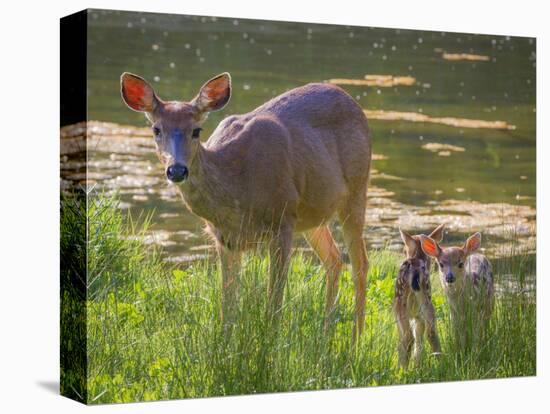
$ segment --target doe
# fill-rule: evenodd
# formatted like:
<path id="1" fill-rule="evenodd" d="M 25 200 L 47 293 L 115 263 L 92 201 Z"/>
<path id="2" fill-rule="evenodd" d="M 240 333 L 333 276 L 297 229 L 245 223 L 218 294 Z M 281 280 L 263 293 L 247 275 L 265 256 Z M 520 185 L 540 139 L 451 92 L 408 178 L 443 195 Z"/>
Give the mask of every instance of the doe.
<path id="1" fill-rule="evenodd" d="M 298 232 L 303 234 L 326 268 L 326 301 L 325 312 L 327 322 L 334 308 L 342 263 L 339 251 L 327 225 L 332 216 L 337 214 L 342 224 L 344 240 L 349 251 L 355 288 L 355 317 L 353 335 L 355 340 L 363 330 L 368 263 L 363 238 L 367 191 L 371 159 L 371 140 L 366 117 L 361 107 L 343 90 L 330 84 L 314 83 L 293 89 L 265 103 L 249 113 L 230 116 L 221 121 L 207 141 L 202 144 L 198 136 L 209 113 L 223 109 L 231 97 L 231 78 L 227 72 L 208 80 L 191 101 L 163 101 L 144 79 L 131 73 L 122 73 L 121 90 L 123 101 L 133 110 L 143 112 L 150 121 L 160 160 L 164 165 L 167 179 L 176 184 L 188 209 L 203 219 L 207 229 L 213 237 L 220 260 L 222 275 L 222 317 L 225 323 L 233 324 L 237 306 L 241 253 L 263 241 L 268 242 L 270 258 L 270 272 L 268 290 L 268 315 L 272 321 L 280 313 L 289 264 L 293 234 Z"/>

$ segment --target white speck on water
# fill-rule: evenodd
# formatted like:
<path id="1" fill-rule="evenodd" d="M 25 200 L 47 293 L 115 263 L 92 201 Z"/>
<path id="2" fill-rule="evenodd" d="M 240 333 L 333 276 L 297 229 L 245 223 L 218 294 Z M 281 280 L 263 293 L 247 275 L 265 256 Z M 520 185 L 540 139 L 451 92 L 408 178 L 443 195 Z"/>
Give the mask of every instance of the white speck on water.
<path id="1" fill-rule="evenodd" d="M 175 66 L 176 66 L 174 62 L 172 62 L 169 64 L 170 68 L 175 68 Z"/>
<path id="2" fill-rule="evenodd" d="M 415 90 L 417 91 L 415 92 L 418 97 L 420 95 L 420 91 L 419 90 Z"/>
<path id="3" fill-rule="evenodd" d="M 378 48 L 378 43 L 374 42 L 376 43 L 373 43 L 373 47 L 376 48 Z"/>
<path id="4" fill-rule="evenodd" d="M 492 39 L 491 42 L 493 46 L 497 44 L 497 40 L 496 39 Z"/>
<path id="5" fill-rule="evenodd" d="M 200 48 L 198 48 L 195 50 L 196 56 L 200 56 L 201 55 L 201 51 Z"/>
<path id="6" fill-rule="evenodd" d="M 225 46 L 226 50 L 227 49 L 231 47 L 229 43 L 226 43 Z"/>
<path id="7" fill-rule="evenodd" d="M 505 37 L 506 41 L 510 41 L 510 36 L 507 36 Z"/>
<path id="8" fill-rule="evenodd" d="M 423 109 L 422 108 L 418 108 L 418 112 L 421 113 L 423 113 Z"/>
<path id="9" fill-rule="evenodd" d="M 382 92 L 380 89 L 377 89 L 377 93 L 379 96 Z"/>
<path id="10" fill-rule="evenodd" d="M 190 49 L 190 45 L 191 44 L 187 43 L 185 44 L 184 45 L 185 50 L 186 49 Z"/>
<path id="11" fill-rule="evenodd" d="M 244 90 L 250 90 L 251 88 L 252 87 L 248 84 L 244 84 L 243 87 Z"/>
<path id="12" fill-rule="evenodd" d="M 385 55 L 383 55 L 382 58 L 382 60 L 387 60 L 387 56 Z"/>
<path id="13" fill-rule="evenodd" d="M 249 43 L 254 44 L 255 43 L 255 39 L 254 38 L 250 38 L 249 41 Z"/>
<path id="14" fill-rule="evenodd" d="M 160 47 L 159 46 L 158 44 L 154 44 L 153 43 L 152 48 L 154 51 L 158 51 Z"/>
<path id="15" fill-rule="evenodd" d="M 476 96 L 474 94 L 471 98 L 472 100 L 476 100 Z"/>
<path id="16" fill-rule="evenodd" d="M 363 93 L 363 96 L 367 96 L 367 92 L 365 90 Z"/>
<path id="17" fill-rule="evenodd" d="M 204 57 L 200 57 L 199 60 L 200 64 L 201 63 L 205 62 L 205 58 Z"/>
<path id="18" fill-rule="evenodd" d="M 493 105 L 491 109 L 493 110 L 491 111 L 496 111 L 497 109 L 497 107 Z"/>
<path id="19" fill-rule="evenodd" d="M 246 32 L 242 34 L 243 39 L 247 39 L 249 35 L 248 36 L 248 32 L 247 34 Z"/>
<path id="20" fill-rule="evenodd" d="M 169 33 L 170 32 L 164 31 L 163 34 L 164 37 L 168 37 Z"/>
<path id="21" fill-rule="evenodd" d="M 394 44 L 391 48 L 392 51 L 396 51 L 397 48 Z"/>
<path id="22" fill-rule="evenodd" d="M 531 79 L 528 79 L 526 80 L 527 84 L 531 84 Z"/>
<path id="23" fill-rule="evenodd" d="M 516 160 L 520 159 L 520 158 L 519 154 L 516 154 L 515 157 Z"/>
<path id="24" fill-rule="evenodd" d="M 411 65 L 409 65 L 408 68 L 409 71 L 412 71 L 413 70 L 413 66 Z"/>
<path id="25" fill-rule="evenodd" d="M 128 28 L 132 28 L 133 27 L 133 23 L 132 22 L 128 22 L 127 25 Z"/>
<path id="26" fill-rule="evenodd" d="M 140 19 L 141 23 L 146 23 L 147 21 L 148 20 L 144 17 L 143 17 Z"/>
<path id="27" fill-rule="evenodd" d="M 519 178 L 522 180 L 526 180 L 528 177 L 524 175 L 521 175 Z"/>
<path id="28" fill-rule="evenodd" d="M 354 34 L 355 33 L 351 32 L 348 34 L 349 38 L 354 38 Z"/>
<path id="29" fill-rule="evenodd" d="M 239 21 L 237 20 L 233 20 L 233 25 L 238 26 L 239 25 Z"/>
<path id="30" fill-rule="evenodd" d="M 390 134 L 392 134 L 396 133 L 395 132 L 394 128 L 393 130 L 392 128 L 390 132 L 392 133 Z"/>
<path id="31" fill-rule="evenodd" d="M 157 75 L 158 76 L 154 76 L 153 80 L 156 82 L 159 82 L 160 81 L 160 77 Z"/>
<path id="32" fill-rule="evenodd" d="M 422 142 L 424 138 L 421 134 L 419 137 L 420 142 L 421 140 Z"/>
<path id="33" fill-rule="evenodd" d="M 459 92 L 458 95 L 458 96 L 462 97 L 463 96 L 463 92 Z"/>
<path id="34" fill-rule="evenodd" d="M 412 48 L 414 49 L 412 50 L 416 50 L 417 49 L 417 45 L 415 43 Z"/>
<path id="35" fill-rule="evenodd" d="M 271 49 L 267 49 L 266 52 L 268 55 L 272 55 L 272 50 Z"/>
<path id="36" fill-rule="evenodd" d="M 307 31 L 308 34 L 312 34 L 313 32 L 314 31 L 310 28 L 308 28 Z"/>
<path id="37" fill-rule="evenodd" d="M 356 95 L 356 100 L 360 100 L 361 98 L 361 96 L 360 95 Z"/>
<path id="38" fill-rule="evenodd" d="M 419 44 L 423 43 L 423 39 L 422 38 L 418 38 L 418 42 Z"/>
<path id="39" fill-rule="evenodd" d="M 531 37 L 528 41 L 528 42 L 531 46 L 533 44 L 533 40 Z"/>

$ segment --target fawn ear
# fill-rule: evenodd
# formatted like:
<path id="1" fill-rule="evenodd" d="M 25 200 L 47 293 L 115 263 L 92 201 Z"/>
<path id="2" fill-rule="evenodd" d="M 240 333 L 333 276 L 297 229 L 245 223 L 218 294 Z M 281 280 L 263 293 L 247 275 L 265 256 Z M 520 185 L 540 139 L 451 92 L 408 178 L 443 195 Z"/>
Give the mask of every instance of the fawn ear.
<path id="1" fill-rule="evenodd" d="M 434 241 L 431 237 L 423 235 L 420 235 L 421 241 L 421 247 L 425 254 L 429 256 L 437 258 L 441 253 L 441 249 L 436 241 Z"/>
<path id="2" fill-rule="evenodd" d="M 193 99 L 192 103 L 200 112 L 208 112 L 220 110 L 228 103 L 231 95 L 231 78 L 229 73 L 225 72 L 207 81 L 201 88 L 198 95 Z"/>
<path id="3" fill-rule="evenodd" d="M 466 241 L 463 247 L 463 249 L 466 255 L 468 255 L 472 253 L 478 249 L 480 247 L 481 243 L 481 235 L 478 231 L 476 233 L 470 236 Z"/>
<path id="4" fill-rule="evenodd" d="M 153 112 L 158 102 L 158 100 L 152 87 L 142 78 L 136 75 L 126 72 L 121 75 L 121 94 L 123 99 L 127 106 L 133 110 L 141 112 Z"/>
<path id="5" fill-rule="evenodd" d="M 439 226 L 435 228 L 429 236 L 431 238 L 438 243 L 439 243 L 442 241 L 444 233 L 445 224 L 440 224 Z"/>
<path id="6" fill-rule="evenodd" d="M 405 247 L 407 257 L 410 258 L 414 257 L 416 254 L 417 247 L 417 243 L 415 239 L 408 233 L 399 228 L 400 235 Z"/>

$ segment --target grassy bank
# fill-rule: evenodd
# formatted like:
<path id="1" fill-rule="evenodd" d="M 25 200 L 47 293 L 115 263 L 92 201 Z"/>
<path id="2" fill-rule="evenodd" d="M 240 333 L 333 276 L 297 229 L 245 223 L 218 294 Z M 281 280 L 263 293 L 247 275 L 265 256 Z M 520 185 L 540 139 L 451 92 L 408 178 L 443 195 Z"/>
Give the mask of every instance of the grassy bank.
<path id="1" fill-rule="evenodd" d="M 264 318 L 266 305 L 267 261 L 263 255 L 251 254 L 246 256 L 242 275 L 238 325 L 229 340 L 223 336 L 220 320 L 220 275 L 215 261 L 199 261 L 185 268 L 176 268 L 163 262 L 158 252 L 143 244 L 138 237 L 143 227 L 124 220 L 111 199 L 91 198 L 89 202 L 88 291 L 86 303 L 88 327 L 87 334 L 87 400 L 91 403 L 124 402 L 161 399 L 273 392 L 533 375 L 535 371 L 535 304 L 517 289 L 497 300 L 487 340 L 469 351 L 461 350 L 451 334 L 447 307 L 434 273 L 434 296 L 443 353 L 437 360 L 430 356 L 427 342 L 423 367 L 402 371 L 397 368 L 397 332 L 391 309 L 395 277 L 401 260 L 400 256 L 387 251 L 370 251 L 366 329 L 357 349 L 351 347 L 353 285 L 348 269 L 343 273 L 335 329 L 328 335 L 323 334 L 324 272 L 315 260 L 299 254 L 294 255 L 285 296 L 281 330 L 278 336 L 268 335 Z M 495 267 L 497 284 L 500 276 L 512 274 L 520 282 L 534 272 L 534 257 L 512 257 L 499 261 Z"/>

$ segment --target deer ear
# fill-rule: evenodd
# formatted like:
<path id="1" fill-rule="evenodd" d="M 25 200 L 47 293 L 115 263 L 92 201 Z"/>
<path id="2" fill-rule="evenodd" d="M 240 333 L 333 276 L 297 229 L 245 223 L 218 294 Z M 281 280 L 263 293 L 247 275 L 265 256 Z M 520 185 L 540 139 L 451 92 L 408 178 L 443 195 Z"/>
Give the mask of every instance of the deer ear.
<path id="1" fill-rule="evenodd" d="M 408 258 L 413 258 L 416 254 L 417 247 L 417 243 L 416 241 L 410 234 L 406 232 L 401 229 L 399 229 L 400 234 L 403 242 L 405 246 L 406 253 Z"/>
<path id="2" fill-rule="evenodd" d="M 207 81 L 201 88 L 198 95 L 192 101 L 193 105 L 201 112 L 208 112 L 220 110 L 228 103 L 231 95 L 231 78 L 229 73 L 225 72 Z"/>
<path id="3" fill-rule="evenodd" d="M 478 249 L 480 247 L 481 243 L 481 235 L 478 231 L 476 233 L 469 237 L 466 241 L 463 247 L 463 249 L 466 255 L 468 255 L 472 253 Z"/>
<path id="4" fill-rule="evenodd" d="M 158 102 L 158 100 L 152 87 L 142 78 L 136 75 L 126 72 L 121 75 L 121 94 L 123 99 L 127 106 L 133 110 L 141 112 L 153 112 Z"/>
<path id="5" fill-rule="evenodd" d="M 420 235 L 421 241 L 421 247 L 425 254 L 429 256 L 437 258 L 440 254 L 441 250 L 439 246 L 436 241 L 429 237 L 424 235 Z"/>
<path id="6" fill-rule="evenodd" d="M 439 226 L 435 228 L 429 236 L 431 238 L 438 243 L 439 243 L 442 241 L 444 233 L 445 224 L 440 224 Z"/>

